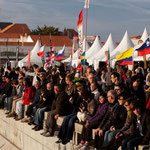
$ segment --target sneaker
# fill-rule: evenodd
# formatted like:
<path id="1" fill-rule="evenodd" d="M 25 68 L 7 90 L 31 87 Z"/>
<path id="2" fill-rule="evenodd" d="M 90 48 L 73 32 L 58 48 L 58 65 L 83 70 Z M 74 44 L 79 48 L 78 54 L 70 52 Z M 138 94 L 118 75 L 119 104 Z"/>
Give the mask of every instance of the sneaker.
<path id="1" fill-rule="evenodd" d="M 20 115 L 19 115 L 14 119 L 17 121 L 22 119 L 24 118 Z"/>
<path id="2" fill-rule="evenodd" d="M 4 113 L 8 115 L 8 114 L 11 112 L 7 111 Z"/>
<path id="3" fill-rule="evenodd" d="M 89 146 L 84 144 L 80 149 L 81 150 L 89 150 Z"/>
<path id="4" fill-rule="evenodd" d="M 32 129 L 33 130 L 35 130 L 38 126 L 39 125 L 35 125 Z"/>
<path id="5" fill-rule="evenodd" d="M 40 134 L 43 135 L 49 132 L 47 131 L 44 132 Z"/>
<path id="6" fill-rule="evenodd" d="M 43 129 L 43 127 L 39 126 L 38 126 L 33 130 L 38 131 Z"/>
<path id="7" fill-rule="evenodd" d="M 14 117 L 16 116 L 16 113 L 12 112 L 11 112 L 6 116 L 7 118 Z"/>
<path id="8" fill-rule="evenodd" d="M 58 143 L 62 143 L 62 140 L 60 139 L 59 139 L 54 143 L 60 144 Z"/>
<path id="9" fill-rule="evenodd" d="M 80 144 L 76 146 L 75 149 L 76 150 L 77 150 L 84 146 L 84 143 L 78 143 Z"/>
<path id="10" fill-rule="evenodd" d="M 46 137 L 50 137 L 54 136 L 54 134 L 49 132 L 46 133 L 42 135 Z"/>
<path id="11" fill-rule="evenodd" d="M 25 118 L 27 117 L 23 118 L 21 121 L 22 123 L 27 122 L 25 123 L 29 122 L 29 118 Z"/>

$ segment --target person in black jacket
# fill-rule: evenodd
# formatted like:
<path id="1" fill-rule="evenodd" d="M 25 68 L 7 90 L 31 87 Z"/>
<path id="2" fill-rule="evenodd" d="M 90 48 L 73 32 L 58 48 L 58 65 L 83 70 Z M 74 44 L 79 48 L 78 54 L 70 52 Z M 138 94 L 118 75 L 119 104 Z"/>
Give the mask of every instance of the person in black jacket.
<path id="1" fill-rule="evenodd" d="M 6 87 L 1 94 L 0 101 L 0 107 L 3 108 L 4 106 L 4 104 L 5 98 L 11 96 L 12 91 L 11 78 L 10 76 L 6 76 L 6 82 L 8 83 Z"/>
<path id="2" fill-rule="evenodd" d="M 150 110 L 144 108 L 144 110 L 140 102 L 136 101 L 133 105 L 133 112 L 135 116 L 134 117 L 132 120 L 132 122 L 131 135 L 123 140 L 122 143 L 122 150 L 134 150 L 134 147 L 137 147 L 139 145 L 148 145 L 150 141 Z"/>
<path id="3" fill-rule="evenodd" d="M 110 129 L 105 132 L 103 146 L 107 145 L 119 131 L 123 126 L 125 122 L 127 114 L 127 112 L 124 106 L 126 97 L 126 93 L 123 93 L 119 95 L 118 98 L 118 105 L 119 103 L 118 108 L 117 106 L 115 111 L 114 109 L 114 112 L 112 113 L 114 113 L 110 119 L 110 123 L 108 123 L 108 126 L 110 126 Z"/>
<path id="4" fill-rule="evenodd" d="M 69 99 L 68 101 L 68 96 L 66 92 L 62 91 L 61 86 L 58 84 L 54 85 L 55 98 L 54 99 L 52 104 L 51 111 L 48 113 L 46 121 L 46 131 L 43 133 L 42 134 L 43 136 L 48 137 L 53 136 L 55 131 L 56 122 L 59 116 L 64 116 L 68 114 L 68 109 L 70 106 Z"/>
<path id="5" fill-rule="evenodd" d="M 55 97 L 54 97 L 55 95 L 53 89 L 52 83 L 47 83 L 46 88 L 48 89 L 44 90 L 46 89 L 42 89 L 40 97 L 40 100 L 36 106 L 34 121 L 35 127 L 33 128 L 35 131 L 39 131 L 39 130 L 43 129 L 43 122 L 44 116 L 44 112 L 48 110 L 48 112 L 51 108 L 52 103 Z"/>
<path id="6" fill-rule="evenodd" d="M 103 136 L 107 130 L 111 128 L 113 132 L 114 129 L 118 129 L 122 128 L 123 124 L 124 126 L 125 119 L 122 120 L 122 116 L 124 118 L 127 118 L 120 115 L 121 110 L 123 109 L 121 106 L 122 109 L 120 109 L 120 106 L 116 99 L 117 97 L 116 92 L 114 90 L 110 90 L 109 92 L 108 90 L 107 96 L 109 104 L 109 106 L 106 114 L 103 119 L 100 123 L 99 127 L 96 130 L 95 145 L 97 149 L 101 148 L 103 141 Z M 124 112 L 123 114 L 125 114 Z M 118 119 L 119 118 L 121 119 Z"/>

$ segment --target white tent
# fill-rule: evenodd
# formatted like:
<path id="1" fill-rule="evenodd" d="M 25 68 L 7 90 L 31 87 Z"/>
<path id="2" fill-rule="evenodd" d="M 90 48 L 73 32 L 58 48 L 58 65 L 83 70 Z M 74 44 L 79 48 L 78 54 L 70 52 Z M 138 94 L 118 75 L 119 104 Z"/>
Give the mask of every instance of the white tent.
<path id="1" fill-rule="evenodd" d="M 85 59 L 86 57 L 87 61 L 91 59 L 90 58 L 94 55 L 92 54 L 97 54 L 102 47 L 101 42 L 100 44 L 99 38 L 100 37 L 96 36 L 95 40 L 91 47 L 90 47 L 88 51 L 86 51 L 85 55 Z"/>
<path id="2" fill-rule="evenodd" d="M 105 43 L 105 44 L 99 52 L 99 54 L 98 52 L 95 56 L 94 54 L 94 59 L 100 61 L 104 60 L 102 59 L 106 60 L 106 56 L 105 51 L 108 51 L 109 50 L 111 55 L 112 51 L 116 48 L 116 43 L 113 41 L 111 33 L 110 34 L 108 38 Z"/>
<path id="3" fill-rule="evenodd" d="M 112 38 L 111 32 L 107 39 L 104 45 L 98 52 L 99 53 L 95 53 L 92 57 L 90 57 L 88 61 L 90 64 L 94 64 L 94 69 L 96 70 L 99 64 L 99 61 L 102 61 L 102 59 L 106 60 L 105 50 L 106 52 L 109 48 L 110 52 L 111 53 L 116 47 L 116 45 Z"/>
<path id="4" fill-rule="evenodd" d="M 34 47 L 30 53 L 30 61 L 31 65 L 36 64 L 40 66 L 42 66 L 42 62 L 41 57 L 40 57 L 36 54 L 40 51 L 40 47 L 43 48 L 45 47 L 41 47 L 41 44 L 38 39 Z M 25 66 L 27 66 L 28 62 L 28 55 L 26 56 L 21 60 L 18 62 L 18 66 L 20 67 Z"/>
<path id="5" fill-rule="evenodd" d="M 140 40 L 144 41 L 143 42 L 143 43 L 135 46 L 134 48 L 134 53 L 133 60 L 136 61 L 143 61 L 143 56 L 138 56 L 137 50 L 136 52 L 135 50 L 138 48 L 147 40 L 148 36 L 147 29 L 145 28 Z M 150 60 L 150 55 L 146 55 L 146 60 Z"/>
<path id="6" fill-rule="evenodd" d="M 73 62 L 74 62 L 78 61 L 79 53 L 80 55 L 79 49 L 77 49 L 77 51 L 73 54 L 72 59 Z M 70 56 L 61 62 L 64 62 L 62 63 L 66 62 L 70 62 L 71 60 L 71 56 Z M 86 48 L 88 52 L 89 46 L 89 45 L 86 41 Z M 85 49 L 85 40 L 84 38 L 83 45 L 83 49 Z M 75 64 L 73 64 L 73 65 L 74 65 Z"/>
<path id="7" fill-rule="evenodd" d="M 111 60 L 116 58 L 117 55 L 132 47 L 134 47 L 134 45 L 129 37 L 128 33 L 126 30 L 125 34 L 120 43 L 113 51 L 114 52 L 110 53 L 110 56 Z"/>

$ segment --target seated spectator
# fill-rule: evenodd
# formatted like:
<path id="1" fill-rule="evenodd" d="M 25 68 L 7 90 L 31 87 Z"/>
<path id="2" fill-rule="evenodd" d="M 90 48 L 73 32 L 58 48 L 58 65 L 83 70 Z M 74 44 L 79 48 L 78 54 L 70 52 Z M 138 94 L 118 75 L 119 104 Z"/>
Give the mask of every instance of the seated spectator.
<path id="1" fill-rule="evenodd" d="M 59 132 L 58 137 L 59 138 L 57 142 L 56 140 L 56 143 L 61 143 L 66 144 L 72 139 L 74 128 L 74 124 L 77 120 L 77 113 L 79 109 L 80 105 L 82 102 L 82 96 L 87 93 L 87 86 L 86 88 L 85 84 L 82 84 L 78 86 L 77 89 L 79 96 L 78 95 L 77 100 L 74 101 L 77 103 L 74 103 L 74 107 L 72 113 L 64 118 Z"/>
<path id="2" fill-rule="evenodd" d="M 129 96 L 131 98 L 129 98 L 125 100 L 125 104 L 124 105 L 127 111 L 127 115 L 125 123 L 121 130 L 117 133 L 113 139 L 105 146 L 101 149 L 104 150 L 118 150 L 118 149 L 121 145 L 123 139 L 130 136 L 131 132 L 132 125 L 131 127 L 133 115 L 132 109 L 133 107 L 132 103 L 134 103 L 134 98 Z"/>
<path id="3" fill-rule="evenodd" d="M 48 111 L 51 110 L 51 106 L 53 101 L 55 97 L 52 85 L 53 84 L 49 83 L 47 84 L 47 88 L 45 91 L 44 88 L 41 92 L 40 100 L 36 106 L 36 108 L 34 120 L 35 127 L 33 128 L 32 129 L 36 131 L 38 131 L 42 129 L 43 129 L 43 125 L 44 113 L 47 109 Z"/>
<path id="4" fill-rule="evenodd" d="M 31 78 L 24 78 L 23 81 L 24 88 L 24 92 L 23 95 L 22 100 L 18 101 L 16 104 L 16 111 L 17 117 L 14 119 L 19 120 L 23 118 L 24 109 L 24 105 L 29 105 L 30 103 L 30 101 L 31 103 L 35 94 L 35 89 L 32 85 L 30 79 Z"/>
<path id="5" fill-rule="evenodd" d="M 19 84 L 18 85 L 14 84 L 14 85 L 16 88 L 17 94 L 11 99 L 12 98 L 8 99 L 7 104 L 7 109 L 10 113 L 5 117 L 15 117 L 15 114 L 16 102 L 19 101 L 22 96 L 24 88 L 23 83 L 23 78 L 21 78 L 17 81 L 19 81 Z"/>
<path id="6" fill-rule="evenodd" d="M 35 87 L 36 91 L 33 99 L 32 102 L 30 102 L 27 108 L 26 117 L 25 115 L 24 119 L 21 120 L 21 122 L 33 122 L 32 118 L 33 120 L 32 115 L 33 117 L 33 108 L 37 105 L 40 100 L 40 95 L 42 88 L 40 83 L 37 79 L 37 81 L 35 81 Z"/>
<path id="7" fill-rule="evenodd" d="M 133 77 L 132 75 L 132 82 L 131 93 L 136 96 L 138 101 L 140 101 L 141 105 L 143 105 L 144 109 L 146 105 L 146 103 L 145 94 L 143 86 L 140 84 L 140 77 L 138 75 L 134 75 Z"/>
<path id="8" fill-rule="evenodd" d="M 106 131 L 104 137 L 103 146 L 106 146 L 113 138 L 119 131 L 123 126 L 125 122 L 126 118 L 127 111 L 126 110 L 124 106 L 126 97 L 127 96 L 126 94 L 128 93 L 123 93 L 118 96 L 118 101 L 119 105 L 115 113 L 116 116 L 112 117 L 112 120 L 110 120 L 112 123 L 112 125 L 111 125 L 109 130 Z"/>
<path id="9" fill-rule="evenodd" d="M 67 98 L 68 97 L 66 93 L 63 91 L 62 90 L 60 85 L 55 85 L 54 87 L 55 97 L 54 101 L 53 101 L 51 110 L 48 114 L 46 121 L 46 130 L 43 134 L 43 136 L 50 137 L 48 136 L 53 136 L 55 131 L 56 121 L 57 120 L 59 116 L 67 115 L 68 113 L 68 106 L 69 102 Z"/>
<path id="10" fill-rule="evenodd" d="M 99 102 L 99 100 L 98 100 L 100 92 L 98 91 L 98 87 L 96 83 L 95 82 L 91 84 L 90 87 L 91 93 L 95 94 L 94 95 L 94 98 L 98 104 Z"/>
<path id="11" fill-rule="evenodd" d="M 92 129 L 96 129 L 98 127 L 99 123 L 102 119 L 104 116 L 106 112 L 108 107 L 108 103 L 106 98 L 106 94 L 105 93 L 101 93 L 99 96 L 99 106 L 96 112 L 96 113 L 91 119 L 87 120 L 86 124 L 83 126 L 81 138 L 82 139 L 80 143 L 77 148 L 78 149 L 82 148 L 80 147 L 84 148 L 88 148 L 89 142 L 91 141 L 92 137 Z"/>
<path id="12" fill-rule="evenodd" d="M 122 150 L 134 150 L 134 147 L 136 147 L 141 144 L 142 145 L 144 145 L 149 144 L 150 138 L 150 111 L 146 109 L 143 109 L 143 108 L 139 102 L 137 100 L 133 105 L 133 111 L 134 115 L 135 115 L 133 119 L 132 126 L 131 135 L 123 140 L 122 143 Z"/>
<path id="13" fill-rule="evenodd" d="M 7 85 L 3 91 L 2 92 L 0 96 L 0 107 L 3 108 L 4 108 L 4 106 L 5 98 L 10 97 L 12 92 L 12 91 L 11 77 L 10 76 L 6 76 L 6 81 Z"/>
<path id="14" fill-rule="evenodd" d="M 110 90 L 109 92 L 108 90 L 107 96 L 109 104 L 109 106 L 106 114 L 103 119 L 100 123 L 99 127 L 96 130 L 95 135 L 96 133 L 95 138 L 95 144 L 96 148 L 100 149 L 103 143 L 103 136 L 108 129 L 110 129 L 111 126 L 113 126 L 117 129 L 120 129 L 121 128 L 123 124 L 122 119 L 120 120 L 119 121 L 117 117 L 121 118 L 119 117 L 120 115 L 120 109 L 117 99 L 117 95 L 115 91 L 114 90 Z"/>

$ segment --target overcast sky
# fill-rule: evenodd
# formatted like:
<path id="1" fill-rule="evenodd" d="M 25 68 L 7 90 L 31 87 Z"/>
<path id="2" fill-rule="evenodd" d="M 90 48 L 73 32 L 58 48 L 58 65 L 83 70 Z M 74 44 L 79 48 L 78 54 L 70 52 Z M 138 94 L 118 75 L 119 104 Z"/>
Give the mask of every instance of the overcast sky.
<path id="1" fill-rule="evenodd" d="M 146 27 L 149 34 L 150 22 L 150 10 L 149 8 L 150 4 L 150 0 L 90 0 L 90 7 L 88 10 L 88 35 L 100 35 L 102 40 L 105 41 L 109 34 L 112 33 L 113 38 L 117 43 L 121 40 L 126 30 L 127 30 L 130 36 L 141 35 Z M 59 27 L 60 30 L 63 30 L 64 27 L 69 28 L 73 28 L 77 30 L 76 26 L 78 18 L 78 15 L 82 8 L 84 8 L 84 0 L 0 0 L 0 9 L 1 7 L 0 21 L 2 22 L 27 23 L 30 29 L 36 29 L 37 25 L 41 26 L 45 25 Z"/>

